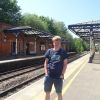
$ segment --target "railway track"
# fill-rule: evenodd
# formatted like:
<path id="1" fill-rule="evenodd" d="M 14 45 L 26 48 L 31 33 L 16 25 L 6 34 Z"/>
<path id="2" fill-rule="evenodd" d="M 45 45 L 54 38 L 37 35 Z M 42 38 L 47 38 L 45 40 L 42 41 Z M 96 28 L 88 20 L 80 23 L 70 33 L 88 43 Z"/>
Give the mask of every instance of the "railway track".
<path id="1" fill-rule="evenodd" d="M 44 70 L 43 65 L 38 65 L 40 66 L 32 67 L 34 66 L 29 66 L 15 70 L 9 71 L 10 72 L 0 73 L 0 97 L 3 97 L 7 95 L 8 93 L 9 95 L 9 92 L 16 90 L 16 89 L 21 87 L 24 86 L 24 85 L 30 83 L 28 82 L 32 82 L 32 81 L 37 79 L 43 76 L 44 74 Z M 80 57 L 85 55 L 86 53 L 85 54 L 72 56 L 68 58 L 68 62 L 72 62 L 74 60 L 79 58 Z"/>
<path id="2" fill-rule="evenodd" d="M 34 71 L 38 69 L 43 68 L 43 65 L 39 65 L 41 66 L 36 66 L 34 67 L 30 66 L 19 69 L 11 71 L 10 73 L 10 71 L 5 73 L 1 73 L 0 76 L 0 82 L 7 80 L 11 78 L 13 78 L 20 75 L 27 73 L 31 71 Z"/>
<path id="3" fill-rule="evenodd" d="M 25 84 L 31 81 L 36 79 L 37 78 L 42 77 L 40 76 L 44 75 L 44 72 L 43 67 L 39 67 L 35 69 L 34 68 L 30 68 L 30 71 L 29 69 L 25 71 L 19 71 L 19 73 L 13 73 L 11 74 L 13 75 L 9 74 L 9 77 L 5 77 L 4 80 L 2 77 L 1 81 L 2 80 L 0 83 L 0 96 L 4 96 L 5 95 L 10 91 L 14 90 L 19 87 L 20 87 Z"/>

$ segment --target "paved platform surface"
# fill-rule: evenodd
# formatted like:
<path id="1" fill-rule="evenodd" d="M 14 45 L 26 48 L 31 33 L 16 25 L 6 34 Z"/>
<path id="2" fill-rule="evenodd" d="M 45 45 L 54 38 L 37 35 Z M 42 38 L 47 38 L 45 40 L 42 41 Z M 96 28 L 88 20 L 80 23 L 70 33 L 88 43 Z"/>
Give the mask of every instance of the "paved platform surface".
<path id="1" fill-rule="evenodd" d="M 100 100 L 100 76 L 99 78 L 100 74 L 100 64 L 95 64 L 87 63 L 83 69 L 82 70 L 73 81 L 73 82 L 70 87 L 66 92 L 63 97 L 64 99 L 65 100 Z"/>
<path id="2" fill-rule="evenodd" d="M 89 54 L 82 57 L 81 58 L 76 60 L 71 63 L 68 64 L 68 67 L 66 72 L 65 75 L 63 90 L 62 95 L 63 93 L 63 100 L 100 100 L 100 64 L 94 64 L 88 63 L 89 57 L 90 55 Z M 43 82 L 44 78 L 41 79 L 33 83 L 25 88 L 14 94 L 6 98 L 5 100 L 44 100 L 44 94 L 45 96 L 43 89 Z M 57 98 L 54 87 L 53 86 L 51 94 L 51 99 L 49 100 L 57 100 Z"/>

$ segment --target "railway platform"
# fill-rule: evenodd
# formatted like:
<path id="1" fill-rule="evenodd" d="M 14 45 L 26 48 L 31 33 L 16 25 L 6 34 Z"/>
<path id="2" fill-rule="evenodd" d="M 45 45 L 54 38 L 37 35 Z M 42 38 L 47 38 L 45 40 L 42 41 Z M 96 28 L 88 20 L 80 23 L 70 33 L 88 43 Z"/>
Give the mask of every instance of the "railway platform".
<path id="1" fill-rule="evenodd" d="M 100 74 L 100 64 L 92 63 L 88 63 L 90 54 L 88 54 L 68 64 L 68 66 L 65 74 L 63 90 L 62 94 L 63 96 L 63 100 L 100 100 L 100 76 L 99 78 Z M 44 77 L 26 87 L 14 94 L 4 99 L 5 100 L 44 100 L 44 94 L 45 96 L 43 89 L 43 83 Z M 51 94 L 51 99 L 49 100 L 57 100 L 57 97 L 55 91 L 54 86 L 53 86 Z"/>

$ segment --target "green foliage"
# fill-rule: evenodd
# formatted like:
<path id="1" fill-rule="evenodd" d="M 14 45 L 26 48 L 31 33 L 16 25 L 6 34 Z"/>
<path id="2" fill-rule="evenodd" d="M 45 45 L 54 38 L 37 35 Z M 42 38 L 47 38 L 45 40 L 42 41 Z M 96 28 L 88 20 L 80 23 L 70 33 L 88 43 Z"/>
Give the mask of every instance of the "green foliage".
<path id="1" fill-rule="evenodd" d="M 57 34 L 58 35 L 59 35 L 64 38 L 67 38 L 67 29 L 64 23 L 62 22 L 56 22 L 55 20 L 54 25 L 55 26 L 53 26 Z"/>
<path id="2" fill-rule="evenodd" d="M 75 38 L 74 40 L 74 44 L 75 50 L 77 53 L 80 53 L 88 49 L 88 44 L 79 38 Z"/>
<path id="3" fill-rule="evenodd" d="M 89 44 L 84 41 L 83 42 L 82 41 L 84 50 L 89 50 Z"/>
<path id="4" fill-rule="evenodd" d="M 39 17 L 42 21 L 47 23 L 48 31 L 49 32 L 54 35 L 56 35 L 57 34 L 55 29 L 54 26 L 54 20 L 49 18 L 50 17 L 39 16 L 41 17 Z"/>
<path id="5" fill-rule="evenodd" d="M 17 4 L 17 1 L 15 0 L 0 0 L 0 22 L 3 22 L 11 24 L 18 24 L 19 19 L 20 21 L 21 16 L 20 12 L 20 8 Z"/>
<path id="6" fill-rule="evenodd" d="M 42 21 L 37 15 L 33 14 L 24 14 L 23 16 L 20 24 L 23 25 L 28 25 L 36 29 L 38 29 L 44 31 L 48 31 L 48 29 L 47 22 Z"/>

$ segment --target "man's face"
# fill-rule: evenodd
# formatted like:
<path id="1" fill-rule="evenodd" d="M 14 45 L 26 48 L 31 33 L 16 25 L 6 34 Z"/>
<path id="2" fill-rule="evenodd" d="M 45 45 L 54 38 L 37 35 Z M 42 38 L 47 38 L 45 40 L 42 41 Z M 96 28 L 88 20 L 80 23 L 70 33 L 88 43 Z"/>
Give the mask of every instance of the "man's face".
<path id="1" fill-rule="evenodd" d="M 61 46 L 61 40 L 54 40 L 53 42 L 53 46 L 57 48 L 60 48 Z"/>

